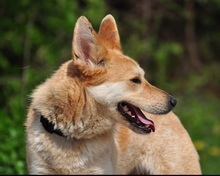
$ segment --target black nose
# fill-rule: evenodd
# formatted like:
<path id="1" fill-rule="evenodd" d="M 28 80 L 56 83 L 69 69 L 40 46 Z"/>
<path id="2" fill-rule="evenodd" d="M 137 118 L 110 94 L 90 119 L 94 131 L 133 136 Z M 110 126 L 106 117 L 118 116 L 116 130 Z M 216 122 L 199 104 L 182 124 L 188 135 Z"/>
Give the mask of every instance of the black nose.
<path id="1" fill-rule="evenodd" d="M 174 97 L 170 96 L 169 99 L 169 101 L 172 107 L 175 107 L 177 103 L 177 101 Z"/>

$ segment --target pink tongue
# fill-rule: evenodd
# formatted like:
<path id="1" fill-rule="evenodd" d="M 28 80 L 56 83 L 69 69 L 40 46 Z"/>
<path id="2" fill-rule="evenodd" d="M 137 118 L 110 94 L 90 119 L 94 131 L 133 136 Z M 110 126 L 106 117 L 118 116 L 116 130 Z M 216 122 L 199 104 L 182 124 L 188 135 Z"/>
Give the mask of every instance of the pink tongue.
<path id="1" fill-rule="evenodd" d="M 140 121 L 144 124 L 149 125 L 152 127 L 153 133 L 155 130 L 154 124 L 150 121 L 145 118 L 147 117 L 143 117 L 143 116 L 142 112 L 139 111 L 132 107 Z"/>
<path id="2" fill-rule="evenodd" d="M 140 121 L 145 124 L 148 125 L 155 125 L 153 123 L 145 119 L 138 113 L 137 114 L 137 115 Z"/>

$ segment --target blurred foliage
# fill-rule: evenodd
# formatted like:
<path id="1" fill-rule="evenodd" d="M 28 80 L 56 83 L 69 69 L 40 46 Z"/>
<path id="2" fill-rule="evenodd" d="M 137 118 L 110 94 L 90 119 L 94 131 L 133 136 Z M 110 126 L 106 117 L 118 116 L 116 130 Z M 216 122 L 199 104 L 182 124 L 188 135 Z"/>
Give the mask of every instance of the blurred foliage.
<path id="1" fill-rule="evenodd" d="M 74 26 L 77 19 L 82 15 L 86 16 L 91 22 L 95 30 L 98 31 L 100 22 L 106 14 L 112 14 L 116 20 L 121 38 L 121 43 L 124 53 L 136 59 L 145 70 L 147 80 L 154 85 L 170 93 L 178 99 L 178 104 L 174 111 L 178 116 L 189 133 L 199 154 L 203 174 L 220 174 L 220 123 L 219 119 L 220 61 L 219 57 L 220 53 L 220 28 L 219 24 L 220 14 L 220 0 L 147 0 L 104 0 L 61 0 L 42 1 L 20 0 L 0 0 L 0 31 L 1 35 L 0 44 L 0 138 L 0 174 L 27 174 L 25 146 L 25 130 L 24 126 L 29 100 L 29 96 L 35 87 L 41 83 L 49 76 L 63 63 L 71 58 L 72 38 Z"/>

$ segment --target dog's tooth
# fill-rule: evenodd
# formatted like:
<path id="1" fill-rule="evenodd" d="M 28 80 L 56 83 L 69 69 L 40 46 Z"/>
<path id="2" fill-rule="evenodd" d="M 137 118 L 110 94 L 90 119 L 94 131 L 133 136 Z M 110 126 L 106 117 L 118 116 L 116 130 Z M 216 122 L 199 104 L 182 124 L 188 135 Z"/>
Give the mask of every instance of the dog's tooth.
<path id="1" fill-rule="evenodd" d="M 132 115 L 132 118 L 135 118 L 135 115 Z"/>
<path id="2" fill-rule="evenodd" d="M 151 125 L 145 125 L 146 129 L 147 128 Z"/>
<path id="3" fill-rule="evenodd" d="M 127 105 L 126 105 L 123 107 L 124 111 L 127 111 L 128 109 Z"/>

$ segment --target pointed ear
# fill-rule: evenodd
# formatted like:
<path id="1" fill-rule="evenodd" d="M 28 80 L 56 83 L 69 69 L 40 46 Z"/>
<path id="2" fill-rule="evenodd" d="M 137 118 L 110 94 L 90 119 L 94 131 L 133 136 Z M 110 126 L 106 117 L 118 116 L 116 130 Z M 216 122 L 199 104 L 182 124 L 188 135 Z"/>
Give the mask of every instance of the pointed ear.
<path id="1" fill-rule="evenodd" d="M 102 20 L 99 30 L 98 35 L 101 40 L 105 43 L 106 47 L 110 48 L 111 49 L 116 49 L 120 51 L 121 51 L 120 40 L 119 33 L 117 27 L 117 25 L 113 16 L 109 14 Z"/>
<path id="2" fill-rule="evenodd" d="M 99 40 L 95 31 L 94 31 L 92 26 L 86 17 L 82 16 L 77 20 L 77 21 L 75 26 L 72 47 L 72 54 L 75 65 L 87 66 L 88 69 L 92 69 L 99 65 L 100 60 L 102 63 L 102 58 L 103 58 L 106 51 L 105 47 L 103 46 Z"/>

